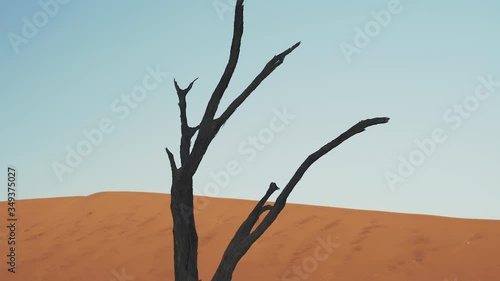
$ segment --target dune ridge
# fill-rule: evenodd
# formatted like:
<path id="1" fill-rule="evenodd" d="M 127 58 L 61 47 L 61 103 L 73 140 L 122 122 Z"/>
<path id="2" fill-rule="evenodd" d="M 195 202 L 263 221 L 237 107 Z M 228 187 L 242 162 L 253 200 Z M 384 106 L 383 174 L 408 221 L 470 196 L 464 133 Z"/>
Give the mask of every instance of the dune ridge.
<path id="1" fill-rule="evenodd" d="M 500 281 L 500 221 L 449 218 L 443 217 L 288 204 L 276 222 L 254 245 L 238 265 L 233 280 L 272 280 L 295 281 L 303 280 L 384 281 Z M 173 280 L 172 233 L 172 221 L 169 210 L 170 198 L 168 194 L 129 192 L 104 192 L 88 196 L 22 200 L 18 200 L 17 270 L 15 274 L 7 272 L 6 257 L 6 227 L 0 231 L 1 265 L 0 280 L 25 281 L 112 281 Z M 196 211 L 199 240 L 199 277 L 204 281 L 210 280 L 226 246 L 239 225 L 256 202 L 245 200 L 197 197 L 199 204 L 205 206 Z M 7 210 L 6 202 L 0 202 L 2 210 Z M 6 212 L 2 211 L 1 219 L 4 223 Z"/>

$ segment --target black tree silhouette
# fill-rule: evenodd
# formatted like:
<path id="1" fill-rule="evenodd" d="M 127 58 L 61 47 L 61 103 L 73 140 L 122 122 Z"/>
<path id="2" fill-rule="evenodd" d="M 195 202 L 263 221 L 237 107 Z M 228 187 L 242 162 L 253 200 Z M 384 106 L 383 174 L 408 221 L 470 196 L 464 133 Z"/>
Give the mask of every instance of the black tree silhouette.
<path id="1" fill-rule="evenodd" d="M 186 97 L 196 80 L 192 81 L 185 89 L 180 88 L 178 84 L 174 79 L 174 84 L 179 100 L 181 127 L 180 154 L 181 166 L 177 166 L 174 156 L 167 147 L 166 151 L 170 162 L 172 175 L 171 196 L 171 211 L 173 219 L 174 260 L 175 281 L 198 281 L 198 238 L 193 209 L 193 178 L 209 146 L 221 128 L 237 109 L 262 82 L 279 66 L 283 63 L 285 57 L 299 46 L 300 41 L 278 55 L 274 56 L 241 94 L 231 102 L 218 118 L 215 117 L 221 100 L 227 88 L 235 70 L 238 61 L 243 31 L 243 0 L 237 0 L 235 8 L 234 30 L 228 63 L 221 78 L 211 96 L 199 125 L 192 127 L 188 125 Z M 285 206 L 288 197 L 307 170 L 318 159 L 351 137 L 364 131 L 367 127 L 388 122 L 389 118 L 379 117 L 361 121 L 307 157 L 284 187 L 274 203 L 266 204 L 271 195 L 279 189 L 275 183 L 271 183 L 265 194 L 238 229 L 225 251 L 221 261 L 213 277 L 212 281 L 229 281 L 238 263 L 252 245 L 269 227 L 276 219 Z M 257 225 L 258 218 L 266 213 L 262 220 Z M 192 148 L 190 143 L 198 132 Z"/>

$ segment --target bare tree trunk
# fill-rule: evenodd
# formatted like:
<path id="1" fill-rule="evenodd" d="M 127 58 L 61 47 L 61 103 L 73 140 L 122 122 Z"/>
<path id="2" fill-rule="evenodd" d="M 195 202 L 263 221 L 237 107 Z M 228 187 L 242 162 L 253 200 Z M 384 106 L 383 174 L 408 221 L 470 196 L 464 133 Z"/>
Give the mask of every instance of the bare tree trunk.
<path id="1" fill-rule="evenodd" d="M 192 177 L 180 175 L 178 179 L 173 182 L 171 190 L 171 209 L 173 220 L 174 257 L 174 262 L 175 280 L 198 281 L 198 266 L 197 261 L 198 239 L 193 211 L 193 184 Z"/>

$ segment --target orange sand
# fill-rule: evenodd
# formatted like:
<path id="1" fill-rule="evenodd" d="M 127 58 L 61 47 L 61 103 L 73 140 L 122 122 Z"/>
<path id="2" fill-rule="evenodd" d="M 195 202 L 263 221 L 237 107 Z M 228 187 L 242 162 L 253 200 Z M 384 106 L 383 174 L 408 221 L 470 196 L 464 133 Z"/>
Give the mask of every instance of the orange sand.
<path id="1" fill-rule="evenodd" d="M 431 216 L 401 214 L 288 204 L 276 222 L 250 250 L 237 267 L 233 280 L 252 281 L 269 280 L 366 281 L 500 281 L 500 221 L 459 219 Z M 84 197 L 24 200 L 18 201 L 17 244 L 17 274 L 7 272 L 7 230 L 4 225 L 0 230 L 0 280 L 25 281 L 161 281 L 173 279 L 172 237 L 169 195 L 149 193 L 121 192 L 106 192 Z M 199 264 L 200 278 L 204 281 L 210 280 L 229 240 L 255 203 L 251 201 L 201 197 L 198 201 L 206 205 L 196 213 L 199 238 Z M 5 224 L 6 202 L 0 202 L 0 223 Z M 327 250 L 320 245 L 329 239 L 334 246 Z M 129 278 L 119 277 L 124 272 Z"/>

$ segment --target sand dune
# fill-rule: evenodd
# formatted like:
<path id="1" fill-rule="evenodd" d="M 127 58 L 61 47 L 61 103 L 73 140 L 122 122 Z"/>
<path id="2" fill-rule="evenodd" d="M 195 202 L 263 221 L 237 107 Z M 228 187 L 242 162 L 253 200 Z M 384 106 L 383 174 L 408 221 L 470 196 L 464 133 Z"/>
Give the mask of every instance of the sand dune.
<path id="1" fill-rule="evenodd" d="M 430 216 L 401 214 L 288 204 L 275 223 L 251 249 L 239 264 L 233 280 L 264 280 L 415 281 L 500 281 L 500 221 L 458 219 Z M 173 279 L 171 224 L 168 195 L 148 193 L 115 193 L 109 192 L 82 197 L 24 200 L 18 201 L 17 274 L 7 272 L 6 227 L 0 230 L 1 271 L 0 280 L 45 281 L 160 281 Z M 200 276 L 203 281 L 209 281 L 229 240 L 255 202 L 213 198 L 201 198 L 200 204 L 207 205 L 196 212 L 200 244 L 199 252 Z M 5 223 L 5 211 L 1 211 L 1 221 Z M 6 211 L 6 202 L 1 202 L 0 208 Z"/>

